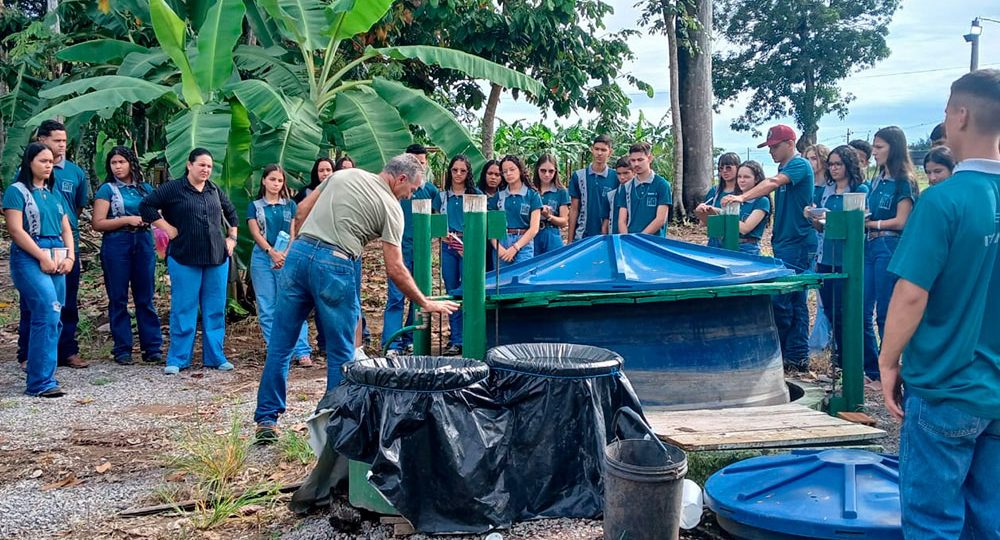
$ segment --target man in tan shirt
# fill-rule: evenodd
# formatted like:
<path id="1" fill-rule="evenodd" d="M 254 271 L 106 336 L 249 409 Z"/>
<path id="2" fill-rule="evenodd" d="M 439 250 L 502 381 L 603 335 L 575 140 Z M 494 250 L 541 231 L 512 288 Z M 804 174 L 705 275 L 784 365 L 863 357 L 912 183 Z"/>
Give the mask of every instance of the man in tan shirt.
<path id="1" fill-rule="evenodd" d="M 279 415 L 284 412 L 289 361 L 301 326 L 312 309 L 317 309 L 317 320 L 326 335 L 327 391 L 341 382 L 341 364 L 352 359 L 354 354 L 354 330 L 361 310 L 355 287 L 355 259 L 361 256 L 364 246 L 375 239 L 381 239 L 387 275 L 403 293 L 426 312 L 451 313 L 459 308 L 453 301 L 430 301 L 421 293 L 403 262 L 401 247 L 403 231 L 403 216 L 399 201 L 410 197 L 422 182 L 424 169 L 414 156 L 405 154 L 392 158 L 378 175 L 354 168 L 338 171 L 329 177 L 300 204 L 296 221 L 302 223 L 298 236 L 293 242 L 282 270 L 272 332 L 258 393 L 258 401 L 254 419 L 257 424 L 257 441 L 263 443 L 273 442 L 277 438 L 276 423 Z"/>

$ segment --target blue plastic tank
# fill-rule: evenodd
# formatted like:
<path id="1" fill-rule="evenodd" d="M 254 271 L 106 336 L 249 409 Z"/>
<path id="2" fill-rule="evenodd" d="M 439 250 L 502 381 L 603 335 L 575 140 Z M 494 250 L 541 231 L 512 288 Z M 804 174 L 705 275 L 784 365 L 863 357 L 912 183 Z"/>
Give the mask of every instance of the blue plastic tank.
<path id="1" fill-rule="evenodd" d="M 898 461 L 897 457 L 850 449 L 833 449 L 820 451 L 795 451 L 790 454 L 752 458 L 725 467 L 710 477 L 705 486 L 706 503 L 716 514 L 720 526 L 735 537 L 750 540 L 849 539 L 902 540 Z"/>
<path id="2" fill-rule="evenodd" d="M 573 343 L 609 349 L 622 356 L 627 375 L 644 406 L 675 410 L 773 405 L 789 402 L 779 342 L 769 295 L 744 295 L 665 301 L 652 297 L 633 302 L 581 301 L 569 306 L 529 305 L 487 310 L 487 342 L 489 346 L 519 343 Z M 487 294 L 580 293 L 613 293 L 626 294 L 744 284 L 771 280 L 794 273 L 778 260 L 640 234 L 595 236 L 487 275 Z"/>

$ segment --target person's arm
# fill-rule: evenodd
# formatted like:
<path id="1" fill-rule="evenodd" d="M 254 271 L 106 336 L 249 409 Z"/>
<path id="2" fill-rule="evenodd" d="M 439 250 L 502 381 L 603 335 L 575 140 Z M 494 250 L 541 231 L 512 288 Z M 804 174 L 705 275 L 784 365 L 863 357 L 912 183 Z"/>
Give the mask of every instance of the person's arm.
<path id="1" fill-rule="evenodd" d="M 428 299 L 421 293 L 404 263 L 400 246 L 383 241 L 382 245 L 386 271 L 387 275 L 405 296 L 415 303 L 419 305 L 424 312 L 433 313 L 453 313 L 460 307 L 457 303 L 450 301 L 433 301 Z"/>
<path id="2" fill-rule="evenodd" d="M 884 220 L 870 220 L 865 223 L 870 231 L 883 231 L 887 230 L 894 231 L 902 231 L 906 223 L 913 208 L 913 201 L 910 199 L 904 199 L 898 202 L 896 214 L 895 218 Z"/>
<path id="3" fill-rule="evenodd" d="M 623 206 L 618 206 L 620 207 L 616 207 L 617 217 L 617 230 L 619 234 L 628 234 L 628 209 Z"/>
<path id="4" fill-rule="evenodd" d="M 739 233 L 742 235 L 748 234 L 756 228 L 767 215 L 766 211 L 759 209 L 754 209 L 751 213 L 745 220 L 740 221 L 739 226 Z"/>
<path id="5" fill-rule="evenodd" d="M 901 393 L 900 360 L 903 351 L 914 334 L 924 315 L 929 297 L 928 291 L 909 281 L 901 278 L 897 281 L 890 302 L 885 330 L 878 362 L 879 366 L 885 404 L 887 408 L 897 419 L 902 420 L 904 413 L 902 408 Z"/>
<path id="6" fill-rule="evenodd" d="M 61 236 L 65 247 L 68 248 L 68 256 L 60 262 L 55 271 L 61 274 L 68 274 L 74 266 L 76 253 L 75 248 L 75 240 L 68 216 L 63 215 L 61 222 Z"/>
<path id="7" fill-rule="evenodd" d="M 644 234 L 658 234 L 666 222 L 669 205 L 657 205 L 657 210 L 656 215 L 652 221 L 641 231 Z"/>
<path id="8" fill-rule="evenodd" d="M 161 214 L 161 210 L 166 204 L 165 190 L 170 189 L 170 182 L 160 186 L 141 200 L 139 208 L 143 222 L 148 223 L 165 232 L 171 240 L 175 239 L 179 233 L 178 229 L 168 222 Z"/>
<path id="9" fill-rule="evenodd" d="M 779 172 L 776 176 L 766 179 L 746 192 L 740 195 L 728 195 L 723 198 L 721 202 L 723 206 L 736 202 L 741 204 L 747 200 L 751 200 L 768 195 L 782 186 L 790 183 L 789 176 Z"/>
<path id="10" fill-rule="evenodd" d="M 315 189 L 311 191 L 309 195 L 298 204 L 295 220 L 297 224 L 303 224 L 314 206 L 322 190 L 325 185 L 325 181 Z"/>
<path id="11" fill-rule="evenodd" d="M 576 197 L 572 197 L 569 209 L 568 235 L 568 239 L 567 243 L 571 243 L 574 241 L 579 214 L 580 204 L 580 199 Z"/>
<path id="12" fill-rule="evenodd" d="M 110 207 L 110 201 L 98 198 L 94 200 L 94 206 L 92 218 L 92 227 L 95 231 L 102 232 L 107 232 L 114 231 L 129 226 L 138 227 L 143 225 L 143 219 L 139 216 L 124 216 L 117 218 L 109 218 L 108 214 Z"/>
<path id="13" fill-rule="evenodd" d="M 528 229 L 513 245 L 519 250 L 533 241 L 539 230 L 540 226 L 540 209 L 537 208 L 531 211 L 529 225 Z"/>
<path id="14" fill-rule="evenodd" d="M 238 216 L 235 206 L 231 201 L 224 191 L 215 186 L 219 195 L 220 203 L 223 215 L 228 225 L 227 236 L 225 241 L 227 249 L 227 255 L 231 256 L 238 242 Z"/>
<path id="15" fill-rule="evenodd" d="M 8 208 L 4 210 L 7 230 L 15 244 L 38 261 L 43 272 L 50 274 L 55 273 L 57 269 L 48 252 L 39 247 L 23 227 L 23 211 Z"/>
<path id="16" fill-rule="evenodd" d="M 75 195 L 78 217 L 82 213 L 82 209 L 88 205 L 90 192 L 89 193 L 90 185 L 86 173 L 81 170 L 81 177 L 78 183 Z"/>
<path id="17" fill-rule="evenodd" d="M 558 207 L 559 216 L 552 215 L 550 214 L 549 218 L 549 222 L 554 225 L 560 228 L 568 226 L 569 220 L 569 206 L 564 204 Z"/>

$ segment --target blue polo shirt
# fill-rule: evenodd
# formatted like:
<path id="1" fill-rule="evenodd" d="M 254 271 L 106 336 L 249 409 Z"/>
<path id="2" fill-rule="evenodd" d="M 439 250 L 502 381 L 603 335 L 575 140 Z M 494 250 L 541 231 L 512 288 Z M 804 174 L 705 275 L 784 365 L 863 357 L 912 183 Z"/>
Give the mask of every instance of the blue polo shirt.
<path id="1" fill-rule="evenodd" d="M 277 239 L 278 234 L 283 231 L 290 234 L 291 230 L 291 225 L 297 211 L 297 205 L 292 199 L 280 199 L 278 203 L 270 204 L 266 204 L 264 208 L 264 226 L 265 238 L 269 245 L 274 246 Z M 258 220 L 256 205 L 252 201 L 248 206 L 246 215 L 247 221 L 254 220 Z"/>
<path id="2" fill-rule="evenodd" d="M 463 196 L 466 194 L 473 194 L 482 195 L 482 192 L 477 188 L 472 188 L 472 191 L 456 194 L 449 191 L 440 191 L 437 197 L 432 200 L 432 209 L 437 213 L 443 213 L 447 215 L 448 230 L 452 232 L 463 232 L 464 228 L 464 200 Z"/>
<path id="3" fill-rule="evenodd" d="M 547 191 L 541 195 L 542 204 L 551 207 L 551 215 L 559 217 L 562 205 L 569 205 L 571 200 L 569 192 L 566 188 L 558 188 L 554 190 Z"/>
<path id="4" fill-rule="evenodd" d="M 897 180 L 887 177 L 877 177 L 872 182 L 872 188 L 867 198 L 867 205 L 871 220 L 888 220 L 896 217 L 899 202 L 908 199 L 913 202 L 915 198 L 911 185 L 907 180 Z"/>
<path id="5" fill-rule="evenodd" d="M 47 188 L 32 188 L 31 195 L 39 211 L 40 227 L 39 236 L 50 236 L 61 237 L 62 231 L 61 225 L 63 216 L 66 215 L 64 199 L 58 194 L 54 193 Z M 22 224 L 25 231 L 30 233 L 27 216 L 24 212 L 25 200 L 20 190 L 11 184 L 4 192 L 2 201 L 3 209 L 22 211 Z"/>
<path id="6" fill-rule="evenodd" d="M 734 194 L 734 191 L 726 191 L 724 190 L 720 192 L 717 185 L 713 185 L 709 190 L 704 199 L 704 203 L 717 208 L 721 207 L 721 201 L 725 196 Z"/>
<path id="7" fill-rule="evenodd" d="M 904 234 L 888 267 L 889 271 L 927 291 L 929 295 L 924 314 L 903 355 L 902 376 L 907 390 L 930 402 L 948 404 L 975 416 L 1000 420 L 1000 319 L 1000 162 L 980 159 L 967 159 L 958 164 L 949 180 L 926 192 L 908 220 Z"/>
<path id="8" fill-rule="evenodd" d="M 131 184 L 126 184 L 119 182 L 118 187 L 122 197 L 124 206 L 125 216 L 140 216 L 139 209 L 139 204 L 145 196 L 152 192 L 152 187 L 149 183 Z M 111 204 L 113 194 L 110 183 L 104 182 L 98 189 L 95 195 L 95 199 L 105 200 Z M 109 208 L 108 218 L 122 217 L 120 216 L 112 216 L 112 210 Z"/>
<path id="9" fill-rule="evenodd" d="M 809 221 L 803 214 L 803 209 L 811 204 L 814 192 L 814 175 L 811 164 L 800 155 L 796 155 L 785 165 L 779 167 L 778 172 L 788 176 L 790 183 L 780 186 L 775 193 L 774 226 L 772 236 L 772 244 L 779 249 L 795 246 L 807 246 L 816 242 L 815 232 Z"/>
<path id="10" fill-rule="evenodd" d="M 601 234 L 603 221 L 610 211 L 607 200 L 607 193 L 619 187 L 617 172 L 609 165 L 603 173 L 595 173 L 589 164 L 585 169 L 576 170 L 571 176 L 568 186 L 568 191 L 571 199 L 579 199 L 579 212 L 576 227 L 578 239 Z"/>
<path id="11" fill-rule="evenodd" d="M 56 164 L 55 162 L 52 172 L 55 182 L 54 187 L 65 197 L 67 215 L 77 243 L 77 250 L 79 247 L 78 212 L 89 204 L 89 184 L 86 173 L 74 163 L 64 159 Z"/>
<path id="12" fill-rule="evenodd" d="M 844 250 L 843 241 L 834 241 L 825 238 L 825 235 L 821 235 L 822 241 L 822 248 L 817 255 L 820 263 L 830 266 L 839 267 L 843 266 L 843 252 Z M 843 211 L 843 194 L 837 194 L 834 184 L 827 184 L 815 203 L 819 207 L 825 208 L 831 211 Z M 869 193 L 868 187 L 862 184 L 847 193 Z"/>
<path id="13" fill-rule="evenodd" d="M 628 233 L 639 233 L 655 219 L 658 207 L 667 205 L 668 211 L 672 201 L 672 192 L 670 182 L 664 178 L 654 173 L 651 179 L 644 182 L 636 178 L 618 189 L 615 201 L 616 215 L 621 208 L 627 209 Z M 656 233 L 660 236 L 666 236 L 667 223 Z"/>
<path id="14" fill-rule="evenodd" d="M 520 191 L 515 193 L 510 191 L 509 187 L 488 198 L 488 210 L 505 210 L 507 221 L 507 228 L 516 229 L 526 229 L 530 227 L 531 213 L 541 208 L 543 202 L 537 191 L 530 188 L 526 185 L 522 185 Z"/>
<path id="15" fill-rule="evenodd" d="M 762 210 L 765 214 L 764 218 L 749 233 L 739 235 L 745 239 L 754 239 L 758 240 L 762 239 L 768 220 L 767 216 L 771 213 L 771 203 L 770 198 L 765 196 L 745 202 L 740 205 L 740 221 L 742 222 L 747 220 L 754 210 Z"/>
<path id="16" fill-rule="evenodd" d="M 432 200 L 438 197 L 439 191 L 437 187 L 431 182 L 425 181 L 414 193 L 411 199 L 404 199 L 400 201 L 404 216 L 404 228 L 402 240 L 402 244 L 404 255 L 408 250 L 412 251 L 413 239 L 412 200 Z"/>

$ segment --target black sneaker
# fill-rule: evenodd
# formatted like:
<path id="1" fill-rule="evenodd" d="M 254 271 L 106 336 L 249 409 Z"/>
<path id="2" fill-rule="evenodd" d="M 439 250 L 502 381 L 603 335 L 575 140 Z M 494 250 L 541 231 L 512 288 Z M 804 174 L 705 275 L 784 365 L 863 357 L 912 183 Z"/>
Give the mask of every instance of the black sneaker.
<path id="1" fill-rule="evenodd" d="M 153 353 L 143 357 L 143 362 L 150 364 L 163 364 L 163 357 L 161 353 Z"/>
<path id="2" fill-rule="evenodd" d="M 67 393 L 58 386 L 57 386 L 41 392 L 36 397 L 49 398 L 57 398 L 65 396 Z"/>
<path id="3" fill-rule="evenodd" d="M 256 429 L 254 445 L 261 445 L 259 446 L 269 445 L 277 442 L 279 435 L 278 428 L 274 425 L 258 425 Z"/>
<path id="4" fill-rule="evenodd" d="M 133 365 L 133 360 L 131 354 L 124 354 L 117 356 L 113 359 L 118 365 L 125 366 Z"/>

